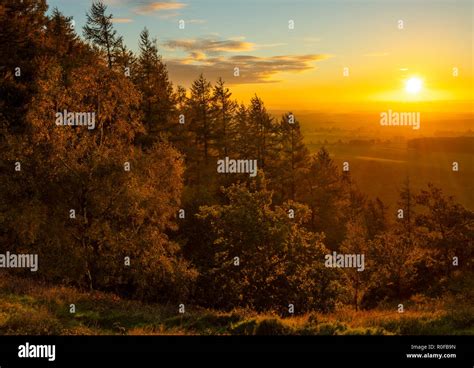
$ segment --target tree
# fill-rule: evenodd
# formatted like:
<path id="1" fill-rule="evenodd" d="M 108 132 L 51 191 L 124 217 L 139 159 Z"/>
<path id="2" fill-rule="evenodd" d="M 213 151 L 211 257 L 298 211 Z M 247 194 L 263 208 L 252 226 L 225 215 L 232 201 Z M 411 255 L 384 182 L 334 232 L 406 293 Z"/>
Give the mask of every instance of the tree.
<path id="1" fill-rule="evenodd" d="M 216 120 L 215 125 L 215 144 L 219 153 L 220 157 L 228 157 L 233 150 L 234 146 L 234 138 L 236 134 L 234 116 L 235 111 L 237 104 L 230 99 L 232 95 L 229 89 L 225 86 L 224 82 L 220 77 L 213 89 L 212 102 L 213 114 Z"/>
<path id="2" fill-rule="evenodd" d="M 254 137 L 253 136 L 252 127 L 249 123 L 249 112 L 247 107 L 242 103 L 236 107 L 235 117 L 236 129 L 235 146 L 237 153 L 238 157 L 242 158 L 255 157 L 254 154 L 255 151 L 252 145 Z"/>
<path id="3" fill-rule="evenodd" d="M 346 268 L 343 270 L 347 284 L 352 292 L 352 301 L 356 310 L 359 310 L 360 303 L 364 296 L 365 291 L 367 290 L 371 271 L 369 264 L 373 264 L 368 256 L 369 250 L 367 236 L 367 229 L 365 228 L 362 216 L 356 218 L 352 218 L 347 224 L 347 238 L 341 243 L 340 252 L 347 254 L 354 254 L 357 256 L 364 257 L 364 269 L 362 270 L 355 268 Z"/>
<path id="4" fill-rule="evenodd" d="M 94 0 L 91 6 L 90 12 L 87 13 L 87 21 L 84 27 L 84 36 L 86 40 L 91 41 L 93 45 L 97 46 L 100 50 L 105 52 L 107 62 L 109 69 L 112 69 L 115 61 L 116 54 L 118 53 L 120 45 L 122 44 L 122 39 L 118 37 L 112 22 L 113 17 L 112 14 L 106 15 L 107 7 L 101 0 L 97 1 Z"/>
<path id="5" fill-rule="evenodd" d="M 280 153 L 276 164 L 275 175 L 273 182 L 279 196 L 275 201 L 284 201 L 289 199 L 294 200 L 300 199 L 302 195 L 301 188 L 298 184 L 302 182 L 308 167 L 310 157 L 309 152 L 304 143 L 299 123 L 290 112 L 283 115 L 279 123 L 278 131 L 279 149 Z"/>
<path id="6" fill-rule="evenodd" d="M 441 189 L 437 188 L 432 184 L 428 184 L 428 188 L 423 190 L 415 196 L 415 201 L 417 205 L 422 206 L 423 211 L 416 215 L 416 223 L 420 228 L 420 237 L 423 241 L 422 246 L 429 251 L 435 263 L 432 271 L 444 276 L 445 279 L 439 280 L 441 285 L 450 279 L 455 270 L 468 270 L 472 265 L 472 258 L 474 254 L 474 212 L 466 209 L 461 205 L 456 203 L 453 196 L 445 196 Z"/>
<path id="7" fill-rule="evenodd" d="M 410 297 L 417 289 L 418 271 L 420 263 L 424 261 L 424 255 L 418 246 L 410 244 L 393 231 L 389 231 L 381 234 L 369 243 L 369 256 L 372 261 L 370 289 L 365 294 L 363 304 L 367 307 L 374 307 L 382 301 L 395 301 L 399 302 Z"/>
<path id="8" fill-rule="evenodd" d="M 374 200 L 368 200 L 367 207 L 365 213 L 365 220 L 367 231 L 367 235 L 368 239 L 374 239 L 378 235 L 388 230 L 389 225 L 387 218 L 387 207 L 378 197 Z"/>
<path id="9" fill-rule="evenodd" d="M 38 76 L 38 64 L 39 56 L 44 54 L 44 28 L 48 22 L 45 14 L 47 7 L 45 0 L 26 0 L 22 1 L 12 0 L 5 0 L 0 3 L 0 51 L 0 98 L 0 140 L 5 131 L 23 133 L 26 128 L 25 119 L 28 107 L 32 97 L 35 93 L 35 81 Z"/>
<path id="10" fill-rule="evenodd" d="M 135 73 L 137 59 L 133 52 L 127 48 L 121 37 L 119 43 L 117 47 L 115 58 L 115 62 L 117 66 L 119 66 L 121 71 L 125 76 L 129 77 L 136 74 Z"/>
<path id="11" fill-rule="evenodd" d="M 227 205 L 202 206 L 197 217 L 210 229 L 213 263 L 207 273 L 202 276 L 201 285 L 205 285 L 206 294 L 200 297 L 213 307 L 231 309 L 237 307 L 248 307 L 258 311 L 275 310 L 282 314 L 287 313 L 289 304 L 294 304 L 298 314 L 311 310 L 329 311 L 334 305 L 336 289 L 333 270 L 324 267 L 324 256 L 328 251 L 323 245 L 321 236 L 305 230 L 302 224 L 308 214 L 308 209 L 303 205 L 291 201 L 280 207 L 271 208 L 272 196 L 266 187 L 264 179 L 259 179 L 248 186 L 243 184 L 234 184 L 223 190 L 229 201 Z M 289 209 L 295 210 L 296 218 L 289 218 Z"/>
<path id="12" fill-rule="evenodd" d="M 410 246 L 413 242 L 413 234 L 415 215 L 415 205 L 413 197 L 413 194 L 411 190 L 409 178 L 407 177 L 401 189 L 399 194 L 400 198 L 398 204 L 400 208 L 397 214 L 397 224 L 398 232 Z"/>
<path id="13" fill-rule="evenodd" d="M 253 150 L 255 151 L 251 157 L 255 157 L 258 161 L 258 167 L 265 171 L 275 158 L 276 154 L 276 150 L 275 148 L 277 144 L 276 135 L 277 132 L 271 117 L 267 112 L 263 102 L 258 96 L 254 96 L 251 100 L 248 110 L 248 123 L 250 126 L 251 137 L 246 137 L 252 142 Z"/>
<path id="14" fill-rule="evenodd" d="M 309 230 L 317 232 L 324 232 L 326 236 L 326 244 L 332 249 L 336 249 L 344 238 L 345 234 L 346 211 L 349 204 L 349 198 L 348 190 L 337 168 L 326 149 L 323 148 L 311 158 L 310 165 L 303 182 L 302 197 L 303 202 L 307 204 L 311 210 L 311 216 L 308 223 Z"/>
<path id="15" fill-rule="evenodd" d="M 146 144 L 150 145 L 159 140 L 167 136 L 173 138 L 178 122 L 178 118 L 176 115 L 176 101 L 172 84 L 169 80 L 167 69 L 159 54 L 156 39 L 151 39 L 147 27 L 141 32 L 139 44 L 140 52 L 137 64 L 136 70 L 133 74 L 133 79 L 136 85 L 142 94 L 141 109 L 143 112 L 143 123 L 147 131 Z"/>
<path id="16" fill-rule="evenodd" d="M 175 228 L 174 218 L 179 206 L 182 187 L 183 164 L 179 153 L 167 144 L 158 144 L 145 151 L 133 144 L 136 135 L 143 131 L 138 110 L 140 95 L 128 78 L 99 64 L 77 68 L 72 71 L 71 85 L 65 88 L 60 77 L 61 66 L 42 65 L 35 96 L 27 114 L 28 133 L 20 140 L 8 135 L 8 149 L 4 154 L 11 168 L 15 160 L 22 161 L 22 171 L 13 176 L 10 171 L 0 177 L 3 186 L 1 214 L 2 238 L 20 249 L 35 249 L 43 261 L 40 275 L 47 279 L 73 282 L 94 289 L 110 290 L 145 299 L 176 300 L 187 292 L 195 273 L 182 258 L 177 244 L 169 240 L 166 231 Z M 64 110 L 95 113 L 95 130 L 84 126 L 56 126 L 56 113 Z M 21 227 L 10 219 L 29 218 Z M 130 258 L 130 267 L 125 264 L 125 256 Z"/>
<path id="17" fill-rule="evenodd" d="M 201 152 L 205 163 L 207 166 L 215 131 L 215 124 L 214 115 L 212 109 L 212 97 L 211 93 L 212 89 L 211 85 L 201 73 L 198 79 L 194 81 L 190 89 L 190 96 L 188 102 L 190 119 L 190 128 L 195 136 L 195 144 Z"/>

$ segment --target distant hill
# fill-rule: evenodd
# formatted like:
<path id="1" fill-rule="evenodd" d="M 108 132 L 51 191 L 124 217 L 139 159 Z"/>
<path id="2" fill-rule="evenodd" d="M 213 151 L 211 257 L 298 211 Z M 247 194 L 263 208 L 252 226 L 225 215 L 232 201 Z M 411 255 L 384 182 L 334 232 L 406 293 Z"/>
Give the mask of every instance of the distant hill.
<path id="1" fill-rule="evenodd" d="M 412 139 L 407 142 L 408 149 L 413 149 L 418 151 L 431 152 L 451 152 L 474 153 L 474 137 L 432 137 L 428 138 L 418 138 Z"/>

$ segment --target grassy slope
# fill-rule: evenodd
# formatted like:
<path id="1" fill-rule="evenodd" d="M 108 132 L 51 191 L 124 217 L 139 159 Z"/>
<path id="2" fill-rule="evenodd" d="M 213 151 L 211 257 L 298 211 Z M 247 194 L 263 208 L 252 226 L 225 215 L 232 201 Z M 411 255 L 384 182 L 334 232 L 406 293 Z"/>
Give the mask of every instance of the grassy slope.
<path id="1" fill-rule="evenodd" d="M 357 312 L 346 309 L 330 315 L 313 313 L 302 316 L 287 318 L 280 318 L 271 314 L 259 315 L 246 311 L 237 311 L 226 313 L 188 307 L 185 314 L 178 314 L 178 306 L 149 305 L 121 299 L 114 295 L 96 292 L 91 294 L 81 292 L 71 288 L 44 285 L 0 274 L 0 334 L 63 334 L 67 335 L 98 334 L 129 334 L 133 335 L 166 334 L 339 334 L 474 334 L 472 309 L 457 309 L 455 314 L 444 311 L 407 311 L 402 314 L 391 311 L 381 311 Z M 73 302 L 76 306 L 76 314 L 69 313 L 69 306 Z"/>

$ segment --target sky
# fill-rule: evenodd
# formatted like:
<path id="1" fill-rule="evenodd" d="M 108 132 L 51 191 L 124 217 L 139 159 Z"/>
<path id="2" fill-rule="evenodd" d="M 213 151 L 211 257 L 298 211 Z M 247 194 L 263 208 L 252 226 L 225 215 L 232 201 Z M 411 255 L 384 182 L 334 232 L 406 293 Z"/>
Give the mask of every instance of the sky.
<path id="1" fill-rule="evenodd" d="M 212 82 L 221 77 L 226 81 L 238 102 L 247 102 L 256 93 L 270 109 L 332 111 L 374 111 L 382 106 L 416 106 L 417 110 L 473 112 L 473 2 L 469 0 L 272 0 L 205 0 L 160 2 L 147 0 L 104 0 L 113 16 L 116 29 L 130 49 L 137 52 L 139 35 L 144 26 L 155 37 L 173 83 L 188 87 L 201 73 Z M 49 0 L 50 9 L 57 7 L 63 14 L 73 17 L 80 35 L 92 0 Z M 406 86 L 414 84 L 421 87 L 415 91 Z M 180 21 L 184 21 L 184 29 L 180 28 Z M 239 75 L 235 76 L 236 67 Z"/>

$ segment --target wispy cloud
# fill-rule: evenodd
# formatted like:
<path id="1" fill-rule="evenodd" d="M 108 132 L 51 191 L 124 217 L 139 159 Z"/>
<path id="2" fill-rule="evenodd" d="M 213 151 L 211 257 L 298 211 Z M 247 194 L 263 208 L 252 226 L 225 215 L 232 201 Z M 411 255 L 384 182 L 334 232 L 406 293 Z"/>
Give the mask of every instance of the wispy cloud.
<path id="1" fill-rule="evenodd" d="M 202 38 L 173 40 L 167 40 L 163 46 L 169 50 L 179 50 L 187 52 L 185 57 L 169 59 L 166 62 L 172 78 L 181 84 L 186 84 L 202 73 L 209 79 L 214 80 L 221 77 L 230 84 L 267 83 L 279 82 L 275 77 L 279 73 L 287 72 L 296 73 L 316 68 L 313 63 L 327 59 L 331 55 L 321 54 L 289 55 L 261 56 L 249 55 L 247 52 L 284 45 L 280 43 L 259 45 L 255 43 L 246 41 L 245 37 L 241 36 L 222 39 L 217 36 L 207 36 Z M 234 73 L 235 68 L 239 69 L 239 76 L 235 78 Z"/>
<path id="2" fill-rule="evenodd" d="M 133 19 L 129 18 L 113 18 L 112 21 L 114 23 L 129 23 L 133 22 Z"/>
<path id="3" fill-rule="evenodd" d="M 254 49 L 256 44 L 236 39 L 230 39 L 224 40 L 205 38 L 200 38 L 198 39 L 194 39 L 172 40 L 168 41 L 164 44 L 166 48 L 174 50 L 179 49 L 190 52 L 198 51 L 209 55 L 213 55 L 225 52 L 233 52 L 250 51 Z"/>
<path id="4" fill-rule="evenodd" d="M 297 73 L 316 68 L 314 63 L 329 58 L 329 55 L 320 54 L 298 55 L 284 55 L 265 57 L 261 57 L 249 55 L 236 55 L 228 57 L 219 56 L 205 58 L 205 54 L 192 52 L 188 57 L 181 59 L 173 59 L 167 61 L 168 68 L 173 79 L 178 81 L 181 84 L 185 84 L 194 79 L 202 72 L 209 80 L 215 80 L 221 77 L 230 84 L 273 83 L 280 81 L 275 77 L 279 73 L 288 72 Z M 239 77 L 234 77 L 234 68 L 239 68 Z"/>
<path id="5" fill-rule="evenodd" d="M 140 15 L 147 15 L 156 13 L 160 12 L 164 12 L 175 11 L 183 8 L 187 6 L 187 4 L 178 2 L 151 2 L 147 3 L 144 3 L 133 8 L 134 12 Z M 172 13 L 175 14 L 175 12 Z"/>

